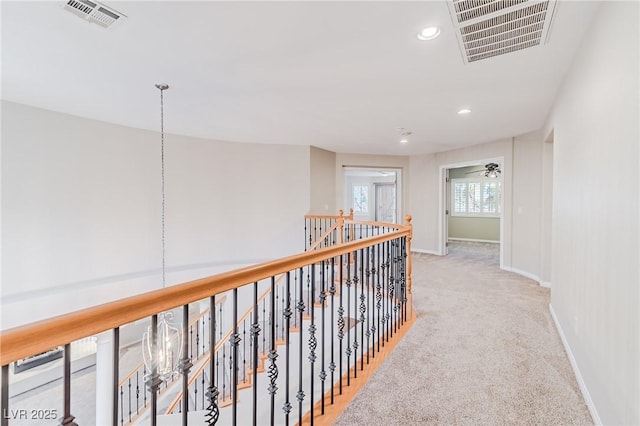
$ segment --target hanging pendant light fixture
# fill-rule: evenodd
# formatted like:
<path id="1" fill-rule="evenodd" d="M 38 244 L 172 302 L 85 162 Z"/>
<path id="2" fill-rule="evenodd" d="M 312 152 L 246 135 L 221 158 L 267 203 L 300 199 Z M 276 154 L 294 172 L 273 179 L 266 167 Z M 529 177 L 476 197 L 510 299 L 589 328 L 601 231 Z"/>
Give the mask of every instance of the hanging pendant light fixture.
<path id="1" fill-rule="evenodd" d="M 180 361 L 182 349 L 182 328 L 178 325 L 174 325 L 172 312 L 168 311 L 159 313 L 157 317 L 157 324 L 154 331 L 153 321 L 144 334 L 142 339 L 143 359 L 149 373 L 148 381 L 155 383 L 158 379 L 166 381 L 176 372 Z M 162 254 L 162 287 L 165 288 L 166 284 L 165 251 L 165 171 L 164 148 L 164 105 L 163 92 L 170 87 L 166 84 L 155 84 L 160 91 L 161 139 L 161 184 L 162 204 L 161 209 L 162 215 L 161 232 Z"/>

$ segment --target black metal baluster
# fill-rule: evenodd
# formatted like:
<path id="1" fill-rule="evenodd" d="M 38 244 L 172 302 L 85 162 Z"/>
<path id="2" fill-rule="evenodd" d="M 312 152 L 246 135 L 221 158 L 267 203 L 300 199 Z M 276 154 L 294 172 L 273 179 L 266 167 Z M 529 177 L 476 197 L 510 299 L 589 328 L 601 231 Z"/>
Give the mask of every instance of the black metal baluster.
<path id="1" fill-rule="evenodd" d="M 358 275 L 358 249 L 354 253 L 353 290 L 354 290 L 353 305 L 353 318 L 349 320 L 353 320 L 353 324 L 350 325 L 353 329 L 354 338 L 352 346 L 353 348 L 353 363 L 354 378 L 357 378 L 357 370 L 358 342 L 358 329 L 357 325 L 358 311 L 358 284 L 359 280 Z M 360 225 L 360 231 L 362 226 Z"/>
<path id="2" fill-rule="evenodd" d="M 321 414 L 324 415 L 325 405 L 324 399 L 325 387 L 325 380 L 327 376 L 325 369 L 325 313 L 326 291 L 326 269 L 327 265 L 325 259 L 322 262 L 321 289 L 320 295 L 321 311 L 321 370 L 320 374 L 321 386 Z"/>
<path id="3" fill-rule="evenodd" d="M 377 244 L 376 249 L 377 253 L 376 264 L 378 272 L 376 278 L 376 300 L 377 322 L 377 352 L 380 352 L 380 340 L 381 318 L 382 295 L 381 290 L 381 282 L 384 278 L 383 274 L 384 272 L 383 267 L 381 267 L 380 258 L 381 260 L 381 250 L 382 244 Z"/>
<path id="4" fill-rule="evenodd" d="M 223 402 L 226 398 L 226 376 L 225 372 L 226 364 L 226 348 L 227 344 L 223 344 L 223 355 L 222 368 L 223 388 L 222 396 L 223 394 Z"/>
<path id="5" fill-rule="evenodd" d="M 300 299 L 297 306 L 299 313 L 299 322 L 300 320 L 299 332 L 299 389 L 297 393 L 297 398 L 299 405 L 299 419 L 298 424 L 302 425 L 303 407 L 302 407 L 305 394 L 303 390 L 303 341 L 303 315 L 305 308 L 303 288 L 303 276 L 304 272 L 302 267 L 299 267 L 299 273 Z"/>
<path id="6" fill-rule="evenodd" d="M 364 337 L 365 315 L 366 311 L 364 290 L 365 280 L 365 273 L 366 265 L 364 253 L 364 249 L 360 249 L 360 283 L 361 287 L 360 296 L 360 324 L 361 328 L 360 337 L 360 352 L 361 370 L 365 369 L 364 368 Z"/>
<path id="7" fill-rule="evenodd" d="M 253 316 L 254 320 L 251 329 L 251 335 L 253 343 L 252 365 L 253 369 L 252 379 L 253 383 L 253 425 L 257 425 L 257 400 L 258 390 L 257 385 L 258 379 L 257 375 L 258 361 L 258 338 L 260 332 L 258 310 L 258 282 L 254 282 L 254 293 Z"/>
<path id="8" fill-rule="evenodd" d="M 307 225 L 309 221 L 309 219 L 305 218 L 304 227 L 304 236 L 305 252 L 306 252 L 310 244 L 310 235 L 309 237 L 309 241 L 307 238 L 308 232 L 307 234 L 308 227 Z"/>
<path id="9" fill-rule="evenodd" d="M 382 300 L 383 304 L 382 315 L 382 323 L 383 329 L 382 344 L 384 348 L 386 342 L 388 342 L 388 308 L 389 304 L 388 291 L 389 270 L 388 269 L 388 258 L 389 254 L 388 250 L 389 246 L 389 241 L 383 242 L 383 277 L 382 286 L 383 296 Z"/>
<path id="10" fill-rule="evenodd" d="M 204 356 L 206 352 L 206 343 L 205 338 L 206 334 L 205 317 L 203 316 L 201 321 L 202 327 L 201 332 L 202 340 L 201 338 L 202 344 L 201 351 L 201 355 Z M 211 313 L 210 311 L 208 317 L 210 324 L 210 317 Z"/>
<path id="11" fill-rule="evenodd" d="M 263 307 L 262 310 L 262 329 L 266 331 L 266 299 L 263 299 L 262 302 Z M 268 333 L 263 333 L 262 336 L 262 352 L 263 356 L 267 353 L 266 342 L 266 334 Z"/>
<path id="12" fill-rule="evenodd" d="M 206 382 L 204 369 L 203 369 L 201 374 L 201 378 L 202 392 L 201 391 L 202 397 L 202 408 L 203 410 L 206 409 L 206 404 L 205 400 L 206 392 Z"/>
<path id="13" fill-rule="evenodd" d="M 346 270 L 347 278 L 346 282 L 347 294 L 347 299 L 346 304 L 347 308 L 346 327 L 347 331 L 346 350 L 345 348 L 347 365 L 346 364 L 347 372 L 347 386 L 350 386 L 350 363 L 351 347 L 350 332 L 352 324 L 352 321 L 350 317 L 351 283 L 350 266 L 352 253 L 347 253 L 347 266 Z"/>
<path id="14" fill-rule="evenodd" d="M 64 416 L 61 422 L 61 426 L 78 426 L 74 421 L 75 417 L 71 413 L 70 407 L 71 399 L 71 348 L 69 343 L 64 345 L 63 368 L 63 377 L 64 397 L 63 402 L 64 412 L 63 410 Z"/>
<path id="15" fill-rule="evenodd" d="M 283 341 L 284 339 L 286 323 L 284 315 L 284 312 L 286 308 L 286 304 L 287 302 L 285 298 L 285 291 L 283 287 L 280 292 L 281 296 L 282 295 L 281 299 L 282 307 L 281 314 L 282 318 L 281 319 L 280 336 L 278 340 Z"/>
<path id="16" fill-rule="evenodd" d="M 144 406 L 146 409 L 147 403 L 147 393 L 148 389 L 146 387 L 143 393 L 144 401 Z M 146 371 L 146 367 L 147 366 L 143 365 L 143 379 L 145 378 L 147 374 Z"/>
<path id="17" fill-rule="evenodd" d="M 311 290 L 310 285 L 311 287 L 309 271 L 309 266 L 307 266 L 307 302 L 306 307 L 307 311 L 312 308 L 310 304 L 311 296 Z M 301 321 L 301 329 L 302 327 L 302 319 Z"/>
<path id="18" fill-rule="evenodd" d="M 131 399 L 132 394 L 131 389 L 132 385 L 131 383 L 131 379 L 129 376 L 128 381 L 128 418 L 129 424 L 131 421 L 132 408 Z"/>
<path id="19" fill-rule="evenodd" d="M 113 328 L 113 363 L 112 386 L 112 426 L 117 426 L 118 422 L 118 396 L 119 374 L 119 352 L 120 348 L 119 339 L 119 334 L 120 330 L 119 327 Z M 3 377 L 3 386 L 5 382 Z M 3 389 L 3 396 L 5 393 Z M 138 375 L 138 371 L 136 374 Z"/>
<path id="20" fill-rule="evenodd" d="M 124 423 L 124 393 L 123 386 L 120 386 L 120 424 L 123 425 Z"/>
<path id="21" fill-rule="evenodd" d="M 9 426 L 9 416 L 6 414 L 9 413 L 9 405 L 8 401 L 9 389 L 9 365 L 3 365 L 1 368 L 1 377 L 2 381 L 0 395 L 0 406 L 2 414 L 0 421 L 0 426 Z M 114 418 L 117 424 L 117 407 L 116 409 L 116 415 Z M 117 388 L 117 381 L 116 383 L 116 390 Z M 116 408 L 117 406 L 117 399 L 116 401 Z"/>
<path id="22" fill-rule="evenodd" d="M 183 402 L 182 409 L 182 425 L 187 426 L 188 420 L 188 391 L 189 373 L 192 366 L 191 358 L 189 358 L 187 354 L 188 348 L 188 343 L 186 339 L 183 339 L 183 345 L 182 349 L 183 355 L 178 368 L 183 377 L 182 390 L 183 395 L 182 402 Z M 189 316 L 189 305 L 183 305 L 182 331 L 183 335 L 188 332 Z M 200 335 L 197 333 L 197 341 Z M 198 343 L 196 343 L 197 348 Z"/>
<path id="23" fill-rule="evenodd" d="M 336 368 L 334 356 L 334 332 L 335 334 L 334 324 L 335 314 L 334 316 L 335 304 L 335 294 L 336 290 L 335 283 L 335 258 L 331 258 L 331 270 L 330 279 L 331 284 L 329 290 L 331 297 L 331 315 L 330 325 L 331 323 L 330 337 L 331 353 L 330 351 L 331 359 L 329 367 L 331 378 L 330 377 L 331 395 L 331 406 L 334 402 L 334 373 Z"/>
<path id="24" fill-rule="evenodd" d="M 271 347 L 269 351 L 269 386 L 268 390 L 271 397 L 271 406 L 270 417 L 272 426 L 275 424 L 276 393 L 279 389 L 276 385 L 276 381 L 278 378 L 278 366 L 276 363 L 276 359 L 278 359 L 278 353 L 276 350 L 276 323 L 272 320 L 270 333 L 271 339 Z M 276 278 L 271 276 L 271 288 L 270 307 L 271 315 L 275 317 L 276 303 L 276 299 L 274 294 L 276 289 Z"/>
<path id="25" fill-rule="evenodd" d="M 231 386 L 232 410 L 232 424 L 237 425 L 238 375 L 238 368 L 237 364 L 238 356 L 238 348 L 240 341 L 238 330 L 238 289 L 234 287 L 233 292 L 233 333 L 230 339 L 231 350 L 230 357 L 232 357 L 230 364 L 232 381 Z"/>
<path id="26" fill-rule="evenodd" d="M 289 397 L 290 373 L 290 319 L 293 313 L 291 307 L 290 282 L 290 272 L 286 272 L 286 293 L 285 297 L 287 302 L 284 314 L 286 326 L 285 331 L 285 402 L 283 408 L 285 415 L 285 425 L 289 425 L 289 417 L 292 407 Z M 276 331 L 273 328 L 271 332 L 272 338 L 270 358 L 276 374 L 276 379 L 278 370 L 275 361 L 277 357 L 277 353 L 275 350 L 275 345 L 273 341 L 273 337 Z M 274 394 L 272 394 L 271 409 L 271 426 L 274 426 Z M 273 378 L 272 383 L 275 388 L 275 380 Z M 270 378 L 272 377 L 270 373 Z"/>
<path id="27" fill-rule="evenodd" d="M 339 298 L 338 319 L 337 323 L 338 327 L 339 351 L 338 349 L 339 357 L 338 359 L 339 363 L 339 394 L 342 395 L 342 378 L 343 364 L 342 360 L 343 358 L 342 354 L 344 331 L 345 322 L 344 319 L 343 294 L 343 279 L 344 259 L 342 253 L 339 258 L 339 277 L 340 287 Z"/>
<path id="28" fill-rule="evenodd" d="M 136 415 L 140 414 L 139 413 L 139 396 L 140 392 L 139 383 L 139 371 L 136 371 Z"/>
<path id="29" fill-rule="evenodd" d="M 193 326 L 189 326 L 189 335 L 190 333 L 189 342 L 189 346 L 190 358 L 194 359 L 193 358 L 193 345 L 194 347 L 193 338 Z"/>
<path id="30" fill-rule="evenodd" d="M 242 353 L 243 351 L 242 358 L 242 370 L 243 374 L 242 379 L 243 383 L 246 384 L 247 378 L 246 379 L 247 368 L 246 361 L 247 353 L 246 346 L 247 342 L 246 331 L 246 320 L 247 319 L 243 320 L 243 327 L 242 338 L 243 348 Z"/>
<path id="31" fill-rule="evenodd" d="M 316 279 L 315 264 L 311 264 L 311 298 L 309 307 L 311 323 L 309 327 L 309 346 L 310 352 L 308 358 L 310 362 L 310 424 L 313 426 L 314 422 L 314 369 L 316 358 L 317 339 L 315 335 L 316 330 L 315 321 L 315 310 L 314 306 L 315 302 L 315 285 Z"/>
<path id="32" fill-rule="evenodd" d="M 219 416 L 218 397 L 219 393 L 216 380 L 216 367 L 219 368 L 216 356 L 216 366 L 214 366 L 214 357 L 216 354 L 215 348 L 216 344 L 216 335 L 215 335 L 217 323 L 215 317 L 215 302 L 216 297 L 212 296 L 210 299 L 210 311 L 212 314 L 212 324 L 210 325 L 209 336 L 209 351 L 210 355 L 209 366 L 209 377 L 210 383 L 207 394 L 209 403 L 205 417 L 208 426 L 212 426 L 217 423 Z"/>
<path id="33" fill-rule="evenodd" d="M 365 250 L 366 254 L 366 305 L 366 346 L 367 350 L 366 355 L 367 358 L 366 361 L 368 365 L 370 361 L 370 349 L 371 323 L 370 318 L 371 314 L 370 301 L 369 292 L 370 294 L 370 285 L 372 272 L 371 265 L 371 247 L 367 247 Z"/>
<path id="34" fill-rule="evenodd" d="M 196 333 L 195 346 L 196 344 L 196 355 L 194 359 L 192 356 L 192 359 L 198 360 L 200 353 L 199 354 L 200 347 L 200 336 L 199 319 L 196 323 L 195 327 Z"/>
<path id="35" fill-rule="evenodd" d="M 407 275 L 406 277 L 407 269 L 406 271 L 407 263 L 407 256 L 410 255 L 407 251 L 407 237 L 402 237 L 401 266 L 402 293 L 403 318 L 403 322 L 407 320 L 408 311 L 407 302 L 408 302 L 407 295 Z"/>
<path id="36" fill-rule="evenodd" d="M 198 411 L 198 405 L 197 407 L 198 397 L 197 399 L 198 393 L 198 382 L 199 381 L 195 380 L 193 385 L 194 389 L 194 404 L 193 411 Z M 183 399 L 189 400 L 189 395 L 187 394 L 183 396 Z M 188 404 L 187 402 L 187 406 L 188 408 Z M 184 417 L 185 414 L 183 414 Z M 184 409 L 183 412 L 184 413 Z"/>
<path id="37" fill-rule="evenodd" d="M 276 342 L 277 340 L 277 330 L 278 332 L 280 326 L 279 323 L 279 316 L 275 310 L 273 310 L 271 318 L 275 321 L 276 335 Z M 280 295 L 279 294 L 278 288 L 276 286 L 275 291 L 275 306 L 279 306 Z"/>
<path id="38" fill-rule="evenodd" d="M 391 248 L 392 256 L 391 254 L 392 268 L 393 274 L 390 278 L 391 291 L 392 311 L 391 313 L 392 317 L 391 331 L 390 336 L 392 338 L 396 330 L 397 321 L 396 320 L 397 309 L 396 298 L 397 261 L 396 256 L 396 245 L 394 239 L 391 244 Z"/>

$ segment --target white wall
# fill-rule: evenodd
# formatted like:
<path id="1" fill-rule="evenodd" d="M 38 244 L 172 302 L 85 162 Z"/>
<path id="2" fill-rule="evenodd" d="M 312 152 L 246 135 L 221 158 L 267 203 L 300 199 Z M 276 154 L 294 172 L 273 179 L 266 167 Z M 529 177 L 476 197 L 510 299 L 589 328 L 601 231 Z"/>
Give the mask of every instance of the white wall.
<path id="1" fill-rule="evenodd" d="M 542 242 L 541 237 L 542 230 L 543 182 L 542 176 L 543 164 L 543 144 L 541 132 L 534 132 L 515 138 L 513 153 L 512 198 L 511 247 L 511 268 L 517 272 L 528 274 L 533 278 L 540 281 L 541 269 Z"/>
<path id="2" fill-rule="evenodd" d="M 336 209 L 335 189 L 336 187 L 335 163 L 336 153 L 311 146 L 310 149 L 310 214 L 336 215 L 338 213 Z"/>
<path id="3" fill-rule="evenodd" d="M 595 19 L 585 37 L 556 100 L 555 108 L 546 127 L 553 130 L 554 142 L 552 245 L 553 254 L 551 304 L 583 381 L 596 418 L 608 425 L 640 425 L 640 380 L 639 255 L 639 129 L 639 6 L 637 2 L 602 2 Z"/>
<path id="4" fill-rule="evenodd" d="M 155 288 L 160 286 L 161 245 L 160 172 L 160 139 L 158 133 L 104 123 L 2 101 L 2 329 Z M 168 284 L 184 281 L 241 265 L 297 252 L 302 250 L 301 219 L 309 210 L 309 148 L 277 145 L 241 144 L 165 135 L 167 212 L 166 229 Z"/>

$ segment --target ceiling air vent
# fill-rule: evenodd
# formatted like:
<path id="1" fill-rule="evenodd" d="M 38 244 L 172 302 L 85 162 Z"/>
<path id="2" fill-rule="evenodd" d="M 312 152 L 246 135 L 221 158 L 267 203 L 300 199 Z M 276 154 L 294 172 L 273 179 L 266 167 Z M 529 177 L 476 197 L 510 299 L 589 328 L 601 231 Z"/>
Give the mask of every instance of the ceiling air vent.
<path id="1" fill-rule="evenodd" d="M 82 18 L 106 28 L 107 28 L 127 18 L 126 16 L 119 12 L 101 3 L 88 0 L 68 0 L 65 5 L 64 8 L 81 17 Z"/>
<path id="2" fill-rule="evenodd" d="M 556 0 L 448 0 L 449 8 L 463 57 L 466 63 L 473 62 L 545 44 L 553 16 Z"/>

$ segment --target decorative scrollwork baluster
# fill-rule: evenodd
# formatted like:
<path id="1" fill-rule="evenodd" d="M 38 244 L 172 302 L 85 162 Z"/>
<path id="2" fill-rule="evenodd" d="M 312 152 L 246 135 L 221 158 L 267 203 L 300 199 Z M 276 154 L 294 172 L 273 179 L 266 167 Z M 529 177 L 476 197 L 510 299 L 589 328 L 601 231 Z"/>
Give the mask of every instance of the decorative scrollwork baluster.
<path id="1" fill-rule="evenodd" d="M 297 308 L 299 315 L 299 384 L 298 391 L 296 395 L 299 406 L 299 410 L 298 412 L 299 416 L 298 423 L 302 425 L 303 407 L 303 403 L 305 395 L 303 388 L 303 326 L 302 328 L 303 320 L 303 316 L 305 309 L 303 285 L 303 276 L 304 272 L 302 266 L 299 270 L 299 294 L 300 298 L 297 305 Z"/>
<path id="2" fill-rule="evenodd" d="M 285 331 L 285 402 L 283 406 L 283 410 L 285 415 L 285 424 L 289 425 L 289 415 L 292 409 L 292 406 L 290 402 L 289 386 L 290 382 L 290 331 L 291 325 L 290 320 L 293 314 L 291 307 L 290 278 L 291 272 L 286 272 L 286 290 L 285 290 L 286 306 L 284 312 L 284 318 L 286 326 Z M 273 400 L 272 398 L 271 421 L 271 426 L 274 426 L 274 415 Z M 271 349 L 274 354 L 275 352 L 275 346 L 272 339 L 272 345 Z M 275 335 L 275 330 L 272 330 L 272 336 Z M 273 365 L 275 365 L 275 356 L 273 359 Z"/>
<path id="3" fill-rule="evenodd" d="M 338 319 L 337 323 L 338 327 L 339 353 L 340 355 L 338 360 L 339 362 L 339 377 L 342 377 L 343 367 L 342 358 L 343 343 L 345 323 L 344 317 L 343 296 L 344 293 L 343 288 L 343 276 L 344 262 L 343 255 L 340 255 L 339 262 L 339 277 L 340 287 L 339 298 Z M 339 394 L 342 395 L 342 381 L 340 378 L 339 383 Z"/>
<path id="4" fill-rule="evenodd" d="M 311 424 L 313 424 L 314 412 L 314 368 L 317 357 L 316 358 L 317 339 L 315 334 L 317 329 L 315 323 L 315 310 L 314 306 L 315 302 L 315 293 L 316 273 L 315 264 L 311 264 L 311 298 L 309 307 L 311 323 L 309 327 L 309 338 L 308 342 L 309 346 L 309 354 L 308 358 L 310 362 L 310 418 Z"/>
<path id="5" fill-rule="evenodd" d="M 354 265 L 353 288 L 354 293 L 353 304 L 353 318 L 349 317 L 350 321 L 354 322 L 350 324 L 350 328 L 353 328 L 354 339 L 353 340 L 353 363 L 354 378 L 357 378 L 357 364 L 358 350 L 359 346 L 358 339 L 357 315 L 358 311 L 358 284 L 360 280 L 358 276 L 359 269 L 358 256 L 358 251 L 354 251 Z M 360 234 L 362 230 L 362 225 L 360 225 Z M 362 234 L 359 235 L 362 237 Z"/>
<path id="6" fill-rule="evenodd" d="M 258 381 L 258 340 L 260 332 L 258 309 L 258 282 L 254 282 L 253 289 L 253 322 L 251 326 L 250 331 L 252 346 L 252 358 L 251 363 L 252 367 L 253 395 L 253 424 L 257 425 L 257 413 L 258 409 L 257 404 L 258 389 L 257 385 Z M 272 276 L 272 293 L 274 285 L 275 279 Z"/>

